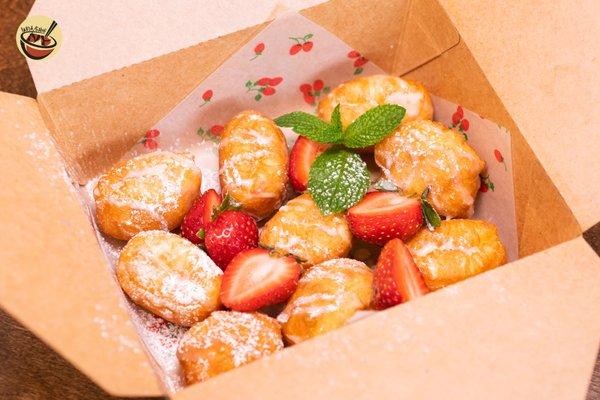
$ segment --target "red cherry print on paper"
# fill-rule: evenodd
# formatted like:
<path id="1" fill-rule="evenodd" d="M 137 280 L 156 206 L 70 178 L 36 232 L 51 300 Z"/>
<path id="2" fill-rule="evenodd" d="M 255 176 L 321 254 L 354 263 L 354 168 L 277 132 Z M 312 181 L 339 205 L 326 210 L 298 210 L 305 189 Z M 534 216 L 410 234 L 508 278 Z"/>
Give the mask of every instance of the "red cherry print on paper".
<path id="1" fill-rule="evenodd" d="M 357 58 L 361 56 L 361 55 L 358 51 L 354 50 L 351 50 L 347 55 L 348 58 Z"/>
<path id="2" fill-rule="evenodd" d="M 144 140 L 144 147 L 151 150 L 154 150 L 158 148 L 158 144 L 157 141 L 152 138 L 147 138 L 149 139 Z"/>
<path id="3" fill-rule="evenodd" d="M 202 98 L 205 102 L 207 102 L 211 100 L 213 95 L 213 91 L 212 90 L 208 90 L 203 93 Z"/>
<path id="4" fill-rule="evenodd" d="M 463 119 L 460 126 L 463 132 L 464 131 L 468 131 L 470 125 L 468 120 L 467 119 Z"/>
<path id="5" fill-rule="evenodd" d="M 452 123 L 455 127 L 456 126 L 460 123 L 461 118 L 462 118 L 458 112 L 455 112 L 452 116 Z"/>
<path id="6" fill-rule="evenodd" d="M 270 78 L 266 77 L 262 77 L 264 78 L 261 78 L 255 83 L 260 86 L 265 86 L 269 84 Z"/>
<path id="7" fill-rule="evenodd" d="M 219 136 L 222 132 L 224 129 L 225 128 L 221 125 L 212 125 L 209 130 L 211 134 L 215 136 Z"/>
<path id="8" fill-rule="evenodd" d="M 289 51 L 290 56 L 291 55 L 295 55 L 296 54 L 302 50 L 302 45 L 300 44 L 296 44 L 292 46 L 291 47 Z"/>
<path id="9" fill-rule="evenodd" d="M 310 84 L 305 83 L 301 85 L 300 85 L 299 89 L 302 93 L 306 93 L 310 92 L 312 88 Z"/>
<path id="10" fill-rule="evenodd" d="M 482 181 L 481 184 L 480 188 L 480 192 L 484 193 L 488 191 L 488 187 L 485 181 Z"/>
<path id="11" fill-rule="evenodd" d="M 323 81 L 320 79 L 318 79 L 314 81 L 313 85 L 313 89 L 316 91 L 320 91 L 323 89 L 324 85 Z"/>
<path id="12" fill-rule="evenodd" d="M 309 52 L 312 50 L 314 43 L 310 40 L 313 36 L 312 32 L 300 37 L 289 37 L 290 40 L 294 41 L 294 44 L 290 47 L 289 54 L 294 55 L 298 53 L 302 50 L 305 52 Z"/>
<path id="13" fill-rule="evenodd" d="M 456 110 L 455 114 L 458 115 L 459 119 L 462 119 L 464 116 L 463 108 L 461 106 L 457 106 L 457 110 Z"/>
<path id="14" fill-rule="evenodd" d="M 359 67 L 367 63 L 369 61 L 366 58 L 361 56 L 360 58 L 356 59 L 353 65 L 356 67 Z"/>
<path id="15" fill-rule="evenodd" d="M 276 86 L 280 84 L 283 80 L 283 78 L 281 77 L 277 77 L 273 78 L 269 78 L 267 82 L 268 85 L 272 86 Z"/>
<path id="16" fill-rule="evenodd" d="M 315 103 L 315 97 L 309 93 L 305 93 L 304 96 L 304 101 L 309 104 L 312 105 Z"/>
<path id="17" fill-rule="evenodd" d="M 496 149 L 494 151 L 494 155 L 497 161 L 500 162 L 504 162 L 504 159 L 500 151 Z"/>
<path id="18" fill-rule="evenodd" d="M 272 87 L 265 87 L 262 93 L 266 96 L 269 96 L 275 94 L 276 90 Z"/>
<path id="19" fill-rule="evenodd" d="M 254 47 L 254 50 L 255 56 L 249 60 L 253 60 L 255 59 L 261 55 L 265 49 L 265 44 L 261 42 Z"/>
<path id="20" fill-rule="evenodd" d="M 145 136 L 147 139 L 154 138 L 158 137 L 160 134 L 160 132 L 156 129 L 151 129 L 146 132 Z"/>

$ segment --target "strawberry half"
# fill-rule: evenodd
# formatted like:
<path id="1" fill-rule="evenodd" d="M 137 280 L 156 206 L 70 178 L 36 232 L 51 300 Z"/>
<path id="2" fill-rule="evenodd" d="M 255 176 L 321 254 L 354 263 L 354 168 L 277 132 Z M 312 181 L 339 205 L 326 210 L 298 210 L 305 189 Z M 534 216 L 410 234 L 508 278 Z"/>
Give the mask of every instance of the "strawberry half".
<path id="1" fill-rule="evenodd" d="M 329 147 L 329 145 L 313 141 L 302 136 L 299 136 L 291 150 L 288 169 L 288 174 L 292 185 L 295 190 L 299 192 L 303 192 L 307 189 L 310 167 L 316 158 Z"/>
<path id="2" fill-rule="evenodd" d="M 209 255 L 213 260 L 221 269 L 225 270 L 232 259 L 239 253 L 245 250 L 255 248 L 258 244 L 258 228 L 255 220 L 250 216 L 241 211 L 231 210 L 227 210 L 218 215 L 206 228 L 205 242 L 205 246 Z"/>
<path id="3" fill-rule="evenodd" d="M 296 289 L 301 272 L 301 267 L 292 256 L 284 257 L 272 254 L 269 250 L 261 248 L 256 248 L 239 253 L 232 261 L 225 271 L 222 280 L 220 295 L 221 302 L 230 309 L 238 311 L 254 311 L 267 306 L 281 303 L 288 299 Z"/>
<path id="4" fill-rule="evenodd" d="M 392 239 L 397 238 L 407 240 L 417 233 L 423 223 L 422 206 L 418 198 L 407 197 L 395 192 L 382 192 L 368 192 L 360 202 L 348 209 L 346 216 L 352 233 L 357 237 L 366 242 L 379 245 L 383 245 Z"/>
<path id="5" fill-rule="evenodd" d="M 199 198 L 194 202 L 184 218 L 181 227 L 181 233 L 183 237 L 195 244 L 199 244 L 203 242 L 206 226 L 211 222 L 213 212 L 221 203 L 221 196 L 213 189 L 209 189 Z"/>
<path id="6" fill-rule="evenodd" d="M 374 293 L 373 306 L 377 309 L 384 309 L 413 299 L 429 292 L 422 275 L 415 263 L 409 250 L 400 239 L 393 239 L 385 245 L 380 255 L 374 271 L 373 280 Z"/>

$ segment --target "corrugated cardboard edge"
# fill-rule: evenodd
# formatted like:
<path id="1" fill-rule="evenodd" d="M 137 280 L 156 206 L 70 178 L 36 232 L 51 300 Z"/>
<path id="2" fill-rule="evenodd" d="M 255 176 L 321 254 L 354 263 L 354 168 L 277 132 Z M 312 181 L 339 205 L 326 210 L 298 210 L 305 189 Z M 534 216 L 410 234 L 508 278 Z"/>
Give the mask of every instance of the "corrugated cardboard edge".
<path id="1" fill-rule="evenodd" d="M 171 396 L 175 400 L 210 399 L 272 399 L 303 400 L 309 397 L 314 400 L 345 399 L 405 399 L 428 398 L 461 399 L 584 399 L 594 363 L 600 335 L 600 314 L 596 311 L 600 300 L 600 260 L 581 237 L 547 250 L 410 302 L 377 314 L 331 333 L 285 350 L 284 354 L 272 356 L 191 387 Z M 276 379 L 278 388 L 285 388 L 285 392 L 273 392 L 273 383 Z M 533 369 L 531 360 L 538 360 Z"/>
<path id="2" fill-rule="evenodd" d="M 64 163 L 58 155 L 33 99 L 0 92 L 0 168 L 3 188 L 0 192 L 0 242 L 4 244 L 0 257 L 0 303 L 4 309 L 105 390 L 114 395 L 158 395 L 163 392 L 129 318 L 117 285 L 112 277 L 76 191 L 64 169 Z"/>
<path id="3" fill-rule="evenodd" d="M 466 4 L 458 0 L 440 0 L 443 5 L 495 89 L 576 217 L 584 231 L 600 221 L 600 157 L 600 114 L 597 109 L 600 102 L 600 51 L 598 15 L 600 3 L 590 0 L 579 3 L 576 7 L 566 0 L 547 3 L 486 1 Z M 532 22 L 531 15 L 541 16 L 537 22 Z"/>

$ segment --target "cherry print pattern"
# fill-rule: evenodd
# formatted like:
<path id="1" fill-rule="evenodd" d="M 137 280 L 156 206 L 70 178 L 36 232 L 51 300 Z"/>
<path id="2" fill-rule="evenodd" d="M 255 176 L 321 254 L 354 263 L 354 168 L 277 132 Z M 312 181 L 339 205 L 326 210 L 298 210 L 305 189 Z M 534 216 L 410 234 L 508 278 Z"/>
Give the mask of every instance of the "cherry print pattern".
<path id="1" fill-rule="evenodd" d="M 155 150 L 159 147 L 157 138 L 160 136 L 160 132 L 156 129 L 151 129 L 146 132 L 145 135 L 141 141 L 141 142 L 146 149 L 151 150 Z"/>
<path id="2" fill-rule="evenodd" d="M 483 173 L 480 177 L 481 183 L 479 191 L 483 193 L 487 192 L 489 190 L 493 191 L 495 190 L 495 186 L 494 184 L 491 180 L 488 174 L 483 175 Z"/>
<path id="3" fill-rule="evenodd" d="M 300 85 L 299 89 L 303 96 L 304 100 L 307 104 L 314 105 L 316 104 L 316 100 L 323 94 L 326 94 L 330 92 L 330 87 L 325 85 L 322 79 L 316 79 L 312 84 L 308 83 L 304 83 Z"/>
<path id="4" fill-rule="evenodd" d="M 246 89 L 247 87 L 247 92 L 257 92 L 254 97 L 255 101 L 260 101 L 263 96 L 270 96 L 275 94 L 276 92 L 275 86 L 279 85 L 283 81 L 282 77 L 263 77 L 255 81 L 248 80 L 245 84 Z"/>
<path id="5" fill-rule="evenodd" d="M 205 105 L 209 102 L 210 102 L 213 96 L 213 91 L 209 89 L 210 90 L 206 90 L 202 95 L 202 97 L 203 103 L 199 106 L 201 107 Z"/>
<path id="6" fill-rule="evenodd" d="M 463 134 L 465 140 L 468 140 L 468 137 L 466 133 L 469 129 L 470 123 L 464 116 L 464 112 L 463 108 L 459 105 L 455 111 L 452 116 L 452 125 L 449 127 L 456 129 Z"/>
<path id="7" fill-rule="evenodd" d="M 249 60 L 253 60 L 261 56 L 265 49 L 265 44 L 261 42 L 254 47 L 254 52 L 255 56 Z"/>
<path id="8" fill-rule="evenodd" d="M 505 169 L 505 171 L 507 171 L 507 167 L 503 156 L 501 152 L 497 149 L 495 149 L 494 152 L 494 156 L 498 162 L 503 164 Z"/>
<path id="9" fill-rule="evenodd" d="M 350 50 L 352 51 L 348 52 L 347 57 L 351 59 L 354 59 L 353 63 L 353 67 L 355 68 L 353 75 L 357 75 L 361 74 L 364 70 L 363 66 L 369 61 L 368 59 L 361 55 L 361 53 L 355 50 Z"/>
<path id="10" fill-rule="evenodd" d="M 301 51 L 306 52 L 310 52 L 314 45 L 313 41 L 308 40 L 313 37 L 313 33 L 309 33 L 304 36 L 300 37 L 289 37 L 290 40 L 294 41 L 294 44 L 290 47 L 289 52 L 290 55 L 293 56 L 297 54 Z"/>
<path id="11" fill-rule="evenodd" d="M 205 139 L 207 139 L 214 142 L 218 142 L 219 141 L 219 137 L 222 132 L 225 128 L 221 125 L 212 125 L 209 129 L 205 129 L 201 127 L 197 129 L 197 135 Z"/>

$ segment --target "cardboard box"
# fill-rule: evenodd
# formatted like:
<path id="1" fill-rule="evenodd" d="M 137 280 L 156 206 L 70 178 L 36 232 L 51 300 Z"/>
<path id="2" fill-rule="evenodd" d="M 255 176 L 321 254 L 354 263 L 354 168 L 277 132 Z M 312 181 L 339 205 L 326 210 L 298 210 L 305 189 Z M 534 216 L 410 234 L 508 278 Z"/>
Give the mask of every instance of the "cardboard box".
<path id="1" fill-rule="evenodd" d="M 450 19 L 438 1 L 333 0 L 302 10 L 302 14 L 342 38 L 391 74 L 404 75 L 425 82 L 432 93 L 463 105 L 507 127 L 511 133 L 520 260 L 293 347 L 275 355 L 170 395 L 175 399 L 210 398 L 369 398 L 435 397 L 456 398 L 538 398 L 584 398 L 600 339 L 600 286 L 600 260 L 581 237 L 582 231 L 600 221 L 598 168 L 593 106 L 599 102 L 586 79 L 574 79 L 580 72 L 596 78 L 590 58 L 571 50 L 574 38 L 564 35 L 558 41 L 572 59 L 547 71 L 540 59 L 558 45 L 537 25 L 502 26 L 502 31 L 528 33 L 529 51 L 521 53 L 507 44 L 504 54 L 489 54 L 485 41 L 493 41 L 498 30 L 480 28 L 487 23 L 509 20 L 502 15 L 509 7 L 498 5 L 462 10 L 456 1 L 442 1 L 454 19 Z M 262 16 L 253 15 L 219 38 L 204 40 L 182 50 L 156 45 L 170 53 L 77 81 L 51 74 L 61 64 L 48 64 L 49 79 L 40 80 L 40 64 L 32 68 L 41 93 L 36 100 L 0 93 L 0 168 L 3 172 L 0 212 L 2 249 L 0 269 L 0 305 L 112 395 L 151 396 L 165 392 L 129 320 L 120 291 L 109 270 L 73 182 L 82 183 L 113 164 L 135 141 L 231 54 L 265 25 L 249 26 Z M 170 10 L 168 21 L 186 21 L 186 10 Z M 40 2 L 33 11 L 52 15 L 52 1 Z M 74 78 L 90 59 L 82 58 L 80 68 L 64 74 Z M 555 19 L 562 15 L 556 11 L 543 9 Z M 69 24 L 64 24 L 63 35 L 69 37 Z M 468 20 L 480 17 L 476 29 Z M 474 46 L 471 52 L 459 32 Z M 72 52 L 65 41 L 61 51 Z M 125 55 L 125 60 L 135 62 L 135 56 Z M 521 67 L 507 62 L 518 59 Z"/>

